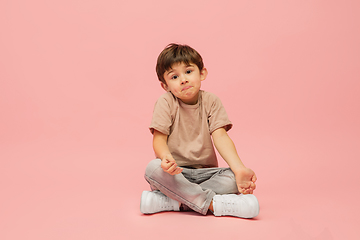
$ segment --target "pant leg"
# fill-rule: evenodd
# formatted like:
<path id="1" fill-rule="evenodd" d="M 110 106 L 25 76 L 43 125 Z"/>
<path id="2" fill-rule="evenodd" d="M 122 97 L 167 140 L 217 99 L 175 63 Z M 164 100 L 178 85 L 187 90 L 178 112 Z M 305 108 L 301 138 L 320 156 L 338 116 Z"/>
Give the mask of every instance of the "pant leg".
<path id="1" fill-rule="evenodd" d="M 149 183 L 152 189 L 155 190 L 155 189 L 159 190 L 167 196 L 181 203 L 186 205 L 195 211 L 205 215 L 212 200 L 213 196 L 215 196 L 215 192 L 210 189 L 203 189 L 199 184 L 191 182 L 187 179 L 186 179 L 182 173 L 175 175 L 171 175 L 163 171 L 161 167 L 161 159 L 155 159 L 150 162 L 147 166 L 145 173 L 145 178 Z M 188 171 L 185 168 L 184 171 Z"/>
<path id="2" fill-rule="evenodd" d="M 234 174 L 230 168 L 217 168 L 217 172 L 215 167 L 214 169 L 209 169 L 209 174 L 210 172 L 212 176 L 208 179 L 204 181 L 201 182 L 200 185 L 204 190 L 206 189 L 210 189 L 215 192 L 215 193 L 220 195 L 223 194 L 237 194 L 239 193 L 236 182 Z M 198 169 L 201 170 L 207 170 L 205 169 Z"/>

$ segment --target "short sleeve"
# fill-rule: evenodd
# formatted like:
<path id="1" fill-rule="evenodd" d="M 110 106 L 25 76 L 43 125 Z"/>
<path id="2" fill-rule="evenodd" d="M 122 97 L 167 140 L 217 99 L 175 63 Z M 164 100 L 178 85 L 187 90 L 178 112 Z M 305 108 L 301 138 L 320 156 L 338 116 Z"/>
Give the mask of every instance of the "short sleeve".
<path id="1" fill-rule="evenodd" d="M 231 129 L 232 128 L 232 124 L 228 117 L 228 116 L 224 107 L 221 101 L 216 95 L 212 94 L 209 93 L 206 100 L 206 104 L 208 108 L 208 115 L 209 131 L 211 135 L 216 129 L 223 127 L 227 131 Z"/>
<path id="2" fill-rule="evenodd" d="M 169 135 L 170 133 L 170 128 L 173 122 L 171 114 L 171 108 L 172 102 L 171 104 L 171 99 L 165 95 L 162 95 L 156 102 L 154 108 L 152 119 L 151 123 L 149 128 L 152 134 L 154 133 L 154 129 L 164 134 Z"/>

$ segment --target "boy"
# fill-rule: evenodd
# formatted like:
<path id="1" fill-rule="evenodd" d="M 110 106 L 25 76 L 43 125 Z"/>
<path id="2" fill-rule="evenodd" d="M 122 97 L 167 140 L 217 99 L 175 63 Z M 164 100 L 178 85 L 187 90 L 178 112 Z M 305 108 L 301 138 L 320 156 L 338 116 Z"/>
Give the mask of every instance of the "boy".
<path id="1" fill-rule="evenodd" d="M 200 55 L 197 51 L 187 45 L 169 44 L 160 54 L 157 61 L 156 71 L 162 87 L 167 93 L 163 94 L 156 102 L 150 127 L 153 137 L 153 148 L 157 158 L 149 163 L 145 172 L 145 178 L 149 183 L 152 191 L 143 191 L 141 198 L 140 209 L 143 214 L 150 214 L 163 211 L 178 211 L 191 209 L 205 215 L 209 209 L 216 216 L 228 215 L 245 218 L 252 218 L 257 216 L 259 212 L 259 205 L 256 197 L 252 194 L 255 188 L 256 176 L 252 170 L 244 166 L 237 153 L 234 145 L 227 132 L 232 126 L 220 101 L 214 94 L 200 90 L 201 82 L 206 79 L 207 72 Z M 228 164 L 230 168 L 219 168 L 214 148 L 213 143 L 220 154 Z"/>

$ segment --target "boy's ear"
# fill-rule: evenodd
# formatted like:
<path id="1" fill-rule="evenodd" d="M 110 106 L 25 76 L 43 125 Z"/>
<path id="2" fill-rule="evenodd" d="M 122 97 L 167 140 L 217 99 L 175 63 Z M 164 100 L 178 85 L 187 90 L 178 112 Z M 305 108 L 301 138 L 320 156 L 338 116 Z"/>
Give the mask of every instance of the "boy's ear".
<path id="1" fill-rule="evenodd" d="M 204 67 L 201 71 L 200 73 L 201 81 L 204 81 L 206 79 L 208 72 L 206 68 Z"/>
<path id="2" fill-rule="evenodd" d="M 168 88 L 166 84 L 162 82 L 161 83 L 161 87 L 166 91 L 168 91 Z"/>

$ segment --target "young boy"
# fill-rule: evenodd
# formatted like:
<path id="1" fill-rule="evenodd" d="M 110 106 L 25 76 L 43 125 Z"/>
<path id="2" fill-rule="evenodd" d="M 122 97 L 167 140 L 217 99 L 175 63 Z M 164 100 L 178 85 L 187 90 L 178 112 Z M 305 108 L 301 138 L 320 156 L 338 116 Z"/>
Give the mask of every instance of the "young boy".
<path id="1" fill-rule="evenodd" d="M 216 216 L 228 215 L 245 218 L 252 218 L 257 216 L 259 212 L 259 205 L 256 197 L 252 194 L 255 188 L 256 176 L 252 170 L 244 166 L 237 153 L 234 144 L 226 132 L 231 129 L 232 125 L 220 100 L 214 94 L 200 90 L 201 82 L 207 78 L 207 70 L 203 64 L 202 58 L 197 51 L 187 45 L 169 44 L 160 54 L 157 61 L 156 71 L 162 87 L 167 93 L 163 94 L 156 102 L 150 127 L 153 137 L 153 147 L 157 159 L 151 161 L 148 165 L 145 172 L 145 178 L 149 183 L 152 191 L 143 191 L 141 198 L 140 209 L 143 214 L 150 214 L 163 211 L 178 211 L 191 209 L 205 215 L 209 209 Z M 228 164 L 230 168 L 219 168 L 213 143 L 220 154 Z"/>

